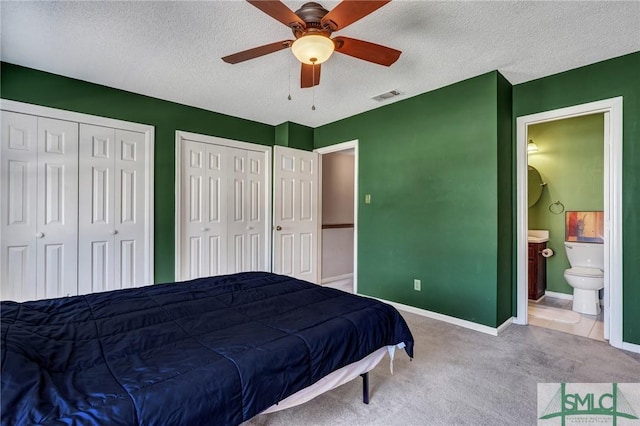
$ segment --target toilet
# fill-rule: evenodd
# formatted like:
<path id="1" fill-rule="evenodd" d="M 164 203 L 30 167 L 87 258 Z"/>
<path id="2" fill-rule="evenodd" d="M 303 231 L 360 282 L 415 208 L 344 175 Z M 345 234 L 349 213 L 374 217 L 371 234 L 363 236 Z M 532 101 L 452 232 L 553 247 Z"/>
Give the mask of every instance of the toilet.
<path id="1" fill-rule="evenodd" d="M 604 287 L 604 255 L 603 244 L 594 243 L 568 242 L 564 243 L 568 259 L 572 267 L 564 271 L 564 277 L 567 283 L 573 287 L 573 311 L 590 315 L 598 315 L 600 311 L 598 291 Z"/>

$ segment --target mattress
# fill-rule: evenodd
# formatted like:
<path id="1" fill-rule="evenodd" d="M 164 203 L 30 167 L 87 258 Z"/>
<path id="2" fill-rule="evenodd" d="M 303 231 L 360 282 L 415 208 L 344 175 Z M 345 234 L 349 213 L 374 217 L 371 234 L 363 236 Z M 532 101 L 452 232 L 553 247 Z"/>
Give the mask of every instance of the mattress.
<path id="1" fill-rule="evenodd" d="M 252 272 L 80 296 L 21 303 L 2 301 L 1 406 L 3 424 L 204 424 L 239 424 L 299 391 L 312 385 L 331 373 L 364 358 L 382 347 L 404 343 L 407 354 L 413 357 L 413 338 L 402 316 L 391 305 L 287 277 L 263 272 Z"/>

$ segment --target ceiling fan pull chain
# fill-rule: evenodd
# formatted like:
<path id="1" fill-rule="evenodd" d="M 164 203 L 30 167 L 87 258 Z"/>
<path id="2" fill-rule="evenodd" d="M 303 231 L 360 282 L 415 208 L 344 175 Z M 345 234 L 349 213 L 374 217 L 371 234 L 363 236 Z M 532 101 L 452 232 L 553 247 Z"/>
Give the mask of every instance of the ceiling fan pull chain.
<path id="1" fill-rule="evenodd" d="M 289 101 L 292 100 L 291 93 L 291 65 L 288 66 L 289 78 L 289 90 L 288 99 Z"/>
<path id="2" fill-rule="evenodd" d="M 315 61 L 313 61 L 312 68 L 312 111 L 316 111 L 315 102 Z"/>

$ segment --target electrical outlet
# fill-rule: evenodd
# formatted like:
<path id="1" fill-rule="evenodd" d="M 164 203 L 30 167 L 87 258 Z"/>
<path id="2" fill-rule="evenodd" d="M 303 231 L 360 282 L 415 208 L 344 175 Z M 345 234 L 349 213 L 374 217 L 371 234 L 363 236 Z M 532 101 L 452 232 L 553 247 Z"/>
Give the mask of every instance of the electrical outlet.
<path id="1" fill-rule="evenodd" d="M 371 196 L 370 194 L 366 194 L 365 197 L 365 204 L 370 204 L 371 202 Z"/>
<path id="2" fill-rule="evenodd" d="M 421 280 L 417 279 L 414 279 L 414 290 L 419 291 L 421 291 Z"/>

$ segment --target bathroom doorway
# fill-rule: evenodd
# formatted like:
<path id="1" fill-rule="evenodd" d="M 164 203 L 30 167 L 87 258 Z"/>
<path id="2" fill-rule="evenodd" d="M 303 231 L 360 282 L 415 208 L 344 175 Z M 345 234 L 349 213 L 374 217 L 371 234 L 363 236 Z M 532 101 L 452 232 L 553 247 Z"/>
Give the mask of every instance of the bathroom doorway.
<path id="1" fill-rule="evenodd" d="M 570 268 L 582 266 L 589 269 L 571 269 L 571 273 L 580 273 L 570 278 L 575 285 L 585 281 L 593 286 L 602 287 L 604 283 L 603 270 L 604 253 L 602 241 L 603 231 L 596 225 L 603 225 L 604 201 L 604 112 L 528 125 L 527 137 L 528 173 L 528 221 L 529 309 L 528 318 L 529 324 L 604 341 L 604 306 L 600 309 L 603 291 L 589 290 L 579 290 L 577 299 L 574 289 L 568 282 L 564 272 Z M 583 252 L 596 255 L 587 261 L 574 257 Z M 566 240 L 573 240 L 572 249 L 565 249 Z M 578 236 L 577 218 L 581 218 L 582 227 Z M 598 238 L 588 238 L 595 230 Z M 593 275 L 589 278 L 584 277 L 585 271 Z M 572 264 L 569 260 L 568 254 L 574 255 Z M 572 226 L 566 227 L 568 217 Z M 571 236 L 567 237 L 566 229 L 570 230 Z"/>
<path id="2" fill-rule="evenodd" d="M 528 263 L 527 259 L 528 203 L 527 199 L 528 179 L 527 175 L 528 165 L 527 145 L 529 141 L 530 127 L 542 123 L 595 114 L 604 114 L 604 169 L 604 209 L 606 216 L 604 251 L 605 265 L 603 298 L 604 312 L 604 335 L 612 346 L 623 348 L 622 337 L 622 264 L 620 255 L 622 248 L 621 216 L 622 198 L 621 190 L 622 174 L 622 97 L 605 100 L 526 116 L 517 118 L 517 145 L 516 149 L 517 167 L 517 308 L 518 314 L 514 322 L 520 324 L 528 324 Z M 563 246 L 559 251 L 564 254 Z M 547 200 L 553 202 L 563 200 Z"/>
<path id="3" fill-rule="evenodd" d="M 320 283 L 329 287 L 337 288 L 350 293 L 357 293 L 357 217 L 358 171 L 358 141 L 357 140 L 316 149 L 320 156 L 321 179 L 320 198 L 321 220 L 322 226 L 320 238 L 321 244 L 320 267 Z"/>

